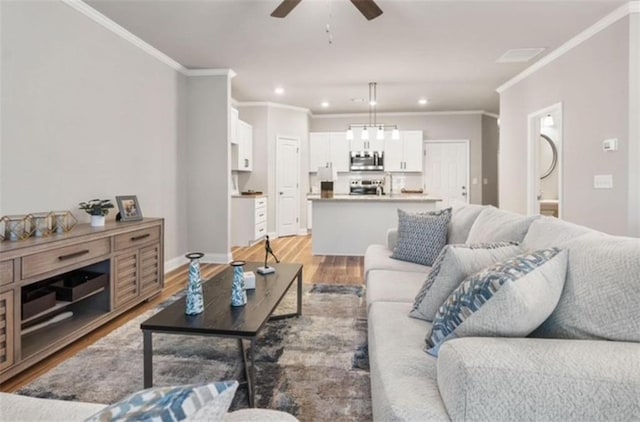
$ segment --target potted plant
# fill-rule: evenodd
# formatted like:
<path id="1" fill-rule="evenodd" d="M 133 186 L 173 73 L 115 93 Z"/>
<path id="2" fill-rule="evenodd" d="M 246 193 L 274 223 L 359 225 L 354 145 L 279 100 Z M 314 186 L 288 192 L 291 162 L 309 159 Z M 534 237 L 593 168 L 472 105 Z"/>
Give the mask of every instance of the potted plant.
<path id="1" fill-rule="evenodd" d="M 91 226 L 95 227 L 104 226 L 105 224 L 105 217 L 108 213 L 110 209 L 114 208 L 113 203 L 109 200 L 92 199 L 86 202 L 79 203 L 79 208 L 84 211 L 88 213 L 91 217 Z"/>

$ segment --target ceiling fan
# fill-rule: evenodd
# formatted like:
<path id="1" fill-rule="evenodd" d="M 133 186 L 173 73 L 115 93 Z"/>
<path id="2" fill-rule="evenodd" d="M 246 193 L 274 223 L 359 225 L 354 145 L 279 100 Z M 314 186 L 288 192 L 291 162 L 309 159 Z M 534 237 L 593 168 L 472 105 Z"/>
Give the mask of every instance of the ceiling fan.
<path id="1" fill-rule="evenodd" d="M 350 0 L 353 4 L 362 14 L 367 20 L 371 20 L 381 15 L 383 12 L 373 0 Z M 283 0 L 271 14 L 272 17 L 283 18 L 287 16 L 298 4 L 302 0 Z"/>

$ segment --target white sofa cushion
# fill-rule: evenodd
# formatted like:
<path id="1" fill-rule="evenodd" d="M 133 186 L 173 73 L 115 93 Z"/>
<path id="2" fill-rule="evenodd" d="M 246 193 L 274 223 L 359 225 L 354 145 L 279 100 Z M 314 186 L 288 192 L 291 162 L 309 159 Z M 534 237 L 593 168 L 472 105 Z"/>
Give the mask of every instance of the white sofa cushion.
<path id="1" fill-rule="evenodd" d="M 447 243 L 451 244 L 466 243 L 470 230 L 478 216 L 486 207 L 481 205 L 467 204 L 462 205 L 454 205 L 452 208 L 452 213 L 451 220 L 448 227 Z"/>
<path id="2" fill-rule="evenodd" d="M 411 317 L 432 321 L 440 307 L 449 296 L 461 283 L 467 277 L 491 265 L 514 256 L 521 252 L 516 242 L 498 242 L 500 243 L 466 245 L 464 244 L 446 245 L 434 263 L 430 273 L 415 297 L 413 307 L 410 313 Z"/>
<path id="3" fill-rule="evenodd" d="M 391 259 L 392 251 L 385 246 L 373 244 L 375 245 L 369 245 L 365 253 L 364 262 L 365 280 L 368 280 L 369 273 L 373 270 L 390 270 L 402 272 L 416 272 L 424 274 L 425 279 L 431 267 L 409 262 Z"/>
<path id="4" fill-rule="evenodd" d="M 417 272 L 403 272 L 383 270 L 378 270 L 370 273 L 367 280 L 366 291 L 366 298 L 368 306 L 377 301 L 396 302 L 412 302 L 417 291 L 424 282 L 426 274 Z"/>
<path id="5" fill-rule="evenodd" d="M 409 318 L 407 314 L 411 307 L 411 303 L 387 302 L 373 302 L 369 308 L 368 323 L 368 334 L 373 421 L 449 421 L 448 415 L 441 399 L 436 380 L 436 358 L 428 355 L 422 351 L 424 333 L 431 325 L 425 321 Z"/>
<path id="6" fill-rule="evenodd" d="M 482 336 L 523 337 L 534 331 L 552 312 L 560 297 L 565 280 L 567 261 L 567 251 L 556 248 L 550 248 L 523 254 L 495 265 L 467 278 L 449 297 L 438 311 L 431 330 L 426 338 L 427 352 L 436 356 L 440 347 L 444 342 L 457 337 Z"/>
<path id="7" fill-rule="evenodd" d="M 640 420 L 640 344 L 619 342 L 515 338 L 476 338 L 453 339 L 442 346 L 437 363 L 437 375 L 439 390 L 451 419 L 455 421 L 630 421 Z"/>
<path id="8" fill-rule="evenodd" d="M 566 282 L 559 302 L 553 313 L 533 335 L 543 337 L 585 339 L 601 339 L 640 342 L 640 239 L 603 235 L 597 232 L 584 235 L 562 245 L 569 250 L 569 257 Z"/>
<path id="9" fill-rule="evenodd" d="M 540 216 L 534 216 L 528 217 L 518 214 L 498 209 L 492 206 L 488 206 L 479 214 L 470 230 L 466 243 L 470 244 L 477 243 L 507 242 L 510 241 L 521 242 L 525 236 L 532 221 Z"/>
<path id="10" fill-rule="evenodd" d="M 4 422 L 68 422 L 83 421 L 94 414 L 104 409 L 107 405 L 92 403 L 66 401 L 60 400 L 36 398 L 0 392 L 0 420 Z"/>
<path id="11" fill-rule="evenodd" d="M 521 244 L 522 249 L 531 251 L 551 247 L 562 247 L 565 243 L 585 234 L 590 233 L 601 233 L 594 230 L 552 217 L 541 216 L 540 218 L 534 220 L 529 227 L 528 231 Z"/>

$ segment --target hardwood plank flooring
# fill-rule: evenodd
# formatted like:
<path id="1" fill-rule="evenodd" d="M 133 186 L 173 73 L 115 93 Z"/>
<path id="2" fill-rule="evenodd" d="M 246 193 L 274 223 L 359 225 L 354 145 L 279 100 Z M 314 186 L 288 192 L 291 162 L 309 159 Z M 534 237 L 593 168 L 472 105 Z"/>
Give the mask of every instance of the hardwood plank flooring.
<path id="1" fill-rule="evenodd" d="M 363 271 L 364 261 L 362 257 L 326 256 L 312 256 L 312 248 L 311 235 L 279 238 L 271 240 L 272 249 L 278 258 L 283 262 L 295 262 L 303 264 L 303 282 L 311 284 L 323 283 L 328 284 L 346 284 L 359 285 L 363 284 Z M 188 266 L 185 265 L 165 275 L 165 289 L 157 296 L 135 307 L 25 371 L 0 385 L 0 392 L 14 392 L 31 382 L 46 372 L 110 333 L 148 310 L 152 309 L 172 296 L 185 288 L 188 277 Z M 232 253 L 235 260 L 253 261 L 262 262 L 264 258 L 264 244 L 261 242 L 250 247 L 233 249 Z M 227 265 L 207 264 L 201 264 L 201 275 L 204 280 L 212 277 L 224 269 Z M 271 256 L 269 262 L 274 262 Z"/>

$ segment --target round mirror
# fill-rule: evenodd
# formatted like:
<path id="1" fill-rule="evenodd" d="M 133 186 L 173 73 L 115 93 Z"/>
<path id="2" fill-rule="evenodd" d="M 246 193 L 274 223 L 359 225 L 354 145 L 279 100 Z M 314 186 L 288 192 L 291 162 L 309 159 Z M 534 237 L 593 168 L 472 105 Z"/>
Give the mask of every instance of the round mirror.
<path id="1" fill-rule="evenodd" d="M 547 177 L 552 173 L 555 168 L 557 164 L 557 150 L 555 144 L 547 135 L 541 134 L 540 137 L 540 174 L 541 174 L 540 179 L 543 179 Z"/>

